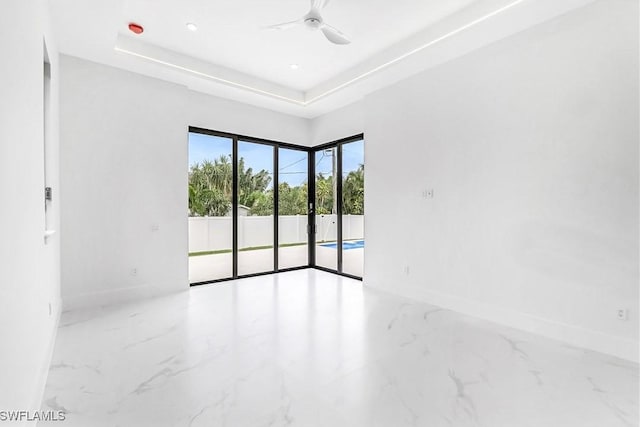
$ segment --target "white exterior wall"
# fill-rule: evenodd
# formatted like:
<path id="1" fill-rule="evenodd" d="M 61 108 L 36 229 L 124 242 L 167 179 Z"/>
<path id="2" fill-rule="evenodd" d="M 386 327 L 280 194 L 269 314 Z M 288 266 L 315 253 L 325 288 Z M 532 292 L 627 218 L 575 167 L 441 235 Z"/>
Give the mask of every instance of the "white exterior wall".
<path id="1" fill-rule="evenodd" d="M 232 217 L 190 217 L 189 222 L 189 252 L 214 251 L 232 248 Z M 267 246 L 273 244 L 273 216 L 238 216 L 238 243 L 240 248 L 248 247 Z M 307 215 L 292 216 L 279 216 L 279 235 L 280 243 L 307 243 Z M 360 215 L 343 215 L 343 240 L 362 239 L 364 235 L 364 218 Z M 317 240 L 336 240 L 336 215 L 317 215 Z"/>

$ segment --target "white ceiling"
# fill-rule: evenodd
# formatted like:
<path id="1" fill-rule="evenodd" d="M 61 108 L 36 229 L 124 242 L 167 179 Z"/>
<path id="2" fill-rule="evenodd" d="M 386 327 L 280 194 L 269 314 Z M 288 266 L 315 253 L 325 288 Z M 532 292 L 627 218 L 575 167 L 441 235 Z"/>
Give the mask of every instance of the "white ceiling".
<path id="1" fill-rule="evenodd" d="M 130 19 L 143 24 L 146 30 L 140 37 L 143 41 L 220 65 L 301 91 L 306 91 L 348 69 L 378 52 L 410 36 L 476 0 L 331 0 L 323 11 L 323 17 L 331 25 L 348 34 L 352 41 L 351 45 L 336 45 L 327 41 L 321 32 L 309 30 L 303 26 L 282 30 L 266 30 L 266 26 L 299 19 L 309 11 L 310 0 L 125 0 L 123 26 Z M 186 22 L 198 23 L 198 32 L 191 32 L 185 27 Z M 294 71 L 289 66 L 294 62 L 301 67 Z"/>
<path id="2" fill-rule="evenodd" d="M 268 30 L 263 27 L 301 18 L 309 10 L 310 0 L 51 0 L 53 21 L 60 52 L 186 85 L 193 89 L 305 117 L 313 117 L 357 100 L 367 93 L 579 6 L 592 0 L 331 0 L 322 12 L 325 21 L 347 34 L 352 40 L 351 45 L 336 45 L 328 42 L 320 32 L 311 31 L 302 26 L 286 30 Z M 137 37 L 127 30 L 128 22 L 136 22 L 144 26 L 145 32 Z M 188 22 L 197 23 L 198 31 L 193 33 L 185 27 Z M 300 65 L 296 71 L 289 67 L 294 63 Z"/>

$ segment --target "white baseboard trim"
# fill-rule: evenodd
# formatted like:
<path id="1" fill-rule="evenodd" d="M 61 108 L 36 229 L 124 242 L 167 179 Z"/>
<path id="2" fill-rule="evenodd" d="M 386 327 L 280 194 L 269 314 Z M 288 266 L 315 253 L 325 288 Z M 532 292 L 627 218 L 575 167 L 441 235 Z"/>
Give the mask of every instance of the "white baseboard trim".
<path id="1" fill-rule="evenodd" d="M 41 407 L 48 376 L 50 366 L 55 346 L 62 308 L 62 300 L 58 299 L 54 304 L 52 313 L 53 319 L 49 336 L 50 337 L 45 357 L 39 369 L 38 382 L 34 394 L 33 401 L 30 407 L 34 410 L 39 410 Z"/>
<path id="2" fill-rule="evenodd" d="M 537 316 L 512 310 L 506 309 L 481 302 L 452 295 L 435 292 L 413 285 L 403 285 L 401 294 L 368 282 L 364 285 L 375 290 L 428 303 L 433 305 L 507 326 L 561 341 L 570 345 L 611 355 L 634 362 L 639 363 L 639 342 L 635 340 L 603 333 L 564 323 L 542 318 Z"/>
<path id="3" fill-rule="evenodd" d="M 129 287 L 117 288 L 82 294 L 63 296 L 63 311 L 73 310 L 111 305 L 155 297 L 174 293 L 184 289 L 188 289 L 188 284 L 183 288 L 177 288 L 173 283 L 169 285 L 158 284 L 154 285 L 148 284 Z"/>

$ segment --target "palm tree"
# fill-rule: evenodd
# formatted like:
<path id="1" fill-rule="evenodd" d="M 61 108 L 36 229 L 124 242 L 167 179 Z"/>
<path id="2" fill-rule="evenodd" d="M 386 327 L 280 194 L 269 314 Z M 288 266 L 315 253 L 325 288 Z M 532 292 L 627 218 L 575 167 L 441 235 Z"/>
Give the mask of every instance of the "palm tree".
<path id="1" fill-rule="evenodd" d="M 221 156 L 213 161 L 208 160 L 192 165 L 189 174 L 189 213 L 193 216 L 225 216 L 230 214 L 233 186 L 233 167 L 229 156 Z M 238 203 L 250 208 L 250 215 L 273 215 L 273 189 L 268 189 L 271 179 L 270 172 L 264 170 L 254 173 L 253 168 L 246 168 L 244 159 L 240 158 L 238 164 Z M 360 164 L 357 170 L 349 172 L 343 183 L 343 213 L 359 215 L 364 214 L 364 165 Z M 279 186 L 279 212 L 283 215 L 302 215 L 307 213 L 307 183 L 294 187 L 282 182 Z M 334 176 L 321 174 L 316 175 L 316 214 L 335 214 L 334 197 Z"/>
<path id="2" fill-rule="evenodd" d="M 300 186 L 292 187 L 287 183 L 281 183 L 279 186 L 279 213 L 282 215 L 303 215 L 307 214 L 307 187 L 306 183 L 301 184 Z"/>
<path id="3" fill-rule="evenodd" d="M 343 214 L 347 214 L 362 215 L 364 212 L 364 165 L 360 164 L 357 170 L 349 172 L 343 183 Z"/>
<path id="4" fill-rule="evenodd" d="M 189 210 L 191 215 L 200 216 L 223 216 L 228 214 L 231 205 L 232 195 L 232 180 L 233 172 L 232 165 L 227 156 L 221 156 L 213 161 L 205 160 L 200 164 L 192 165 L 189 175 Z"/>
<path id="5" fill-rule="evenodd" d="M 189 211 L 191 215 L 200 216 L 224 216 L 229 214 L 233 197 L 233 166 L 228 156 L 221 156 L 213 161 L 208 160 L 192 165 L 189 174 Z M 238 165 L 238 203 L 252 209 L 259 200 L 263 207 L 262 211 L 266 205 L 264 198 L 271 179 L 269 172 L 264 169 L 255 174 L 252 168 L 246 169 L 244 159 L 240 158 Z"/>
<path id="6" fill-rule="evenodd" d="M 333 191 L 333 177 L 329 176 L 325 177 L 322 173 L 319 173 L 316 178 L 316 214 L 331 214 L 337 212 L 333 212 L 333 200 L 334 196 Z"/>
<path id="7" fill-rule="evenodd" d="M 255 174 L 254 173 L 252 168 L 245 169 L 245 163 L 243 158 L 240 158 L 238 165 L 238 203 L 252 209 L 256 202 L 266 190 L 271 180 L 270 173 L 264 169 Z"/>

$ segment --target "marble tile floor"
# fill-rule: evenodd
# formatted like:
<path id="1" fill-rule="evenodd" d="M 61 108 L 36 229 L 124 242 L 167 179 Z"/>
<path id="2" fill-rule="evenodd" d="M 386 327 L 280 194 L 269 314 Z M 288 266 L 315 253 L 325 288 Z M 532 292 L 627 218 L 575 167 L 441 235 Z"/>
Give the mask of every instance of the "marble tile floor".
<path id="1" fill-rule="evenodd" d="M 638 364 L 590 351 L 420 303 L 364 288 L 360 282 L 316 270 L 304 270 L 197 287 L 181 293 L 125 305 L 63 313 L 42 406 L 43 410 L 66 410 L 66 421 L 55 425 L 91 427 L 114 426 L 254 427 L 265 426 L 340 427 L 378 426 L 387 427 L 415 426 L 556 427 L 613 427 L 638 426 Z"/>

